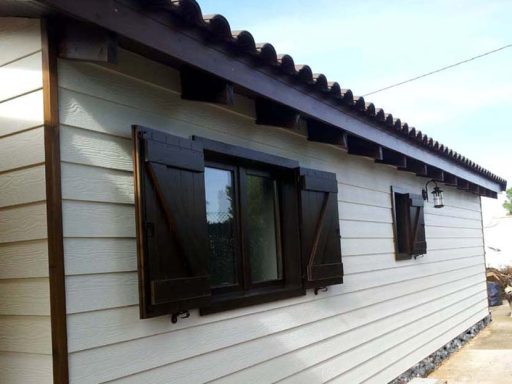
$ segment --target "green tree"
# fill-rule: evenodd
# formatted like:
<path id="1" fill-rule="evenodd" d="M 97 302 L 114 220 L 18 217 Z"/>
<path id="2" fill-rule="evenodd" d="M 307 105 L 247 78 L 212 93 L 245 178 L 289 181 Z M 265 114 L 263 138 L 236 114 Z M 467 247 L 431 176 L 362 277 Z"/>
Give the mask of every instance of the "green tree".
<path id="1" fill-rule="evenodd" d="M 503 205 L 503 207 L 507 210 L 507 214 L 512 215 L 512 188 L 509 188 L 506 192 L 506 200 Z"/>

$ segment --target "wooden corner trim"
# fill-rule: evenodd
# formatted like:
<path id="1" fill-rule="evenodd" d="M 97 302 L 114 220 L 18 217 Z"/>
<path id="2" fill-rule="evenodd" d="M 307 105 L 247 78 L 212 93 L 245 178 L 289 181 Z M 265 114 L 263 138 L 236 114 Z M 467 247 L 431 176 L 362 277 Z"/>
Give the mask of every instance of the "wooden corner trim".
<path id="1" fill-rule="evenodd" d="M 67 333 L 65 283 L 63 233 L 60 157 L 58 87 L 57 68 L 57 45 L 54 25 L 48 19 L 41 19 L 43 82 L 44 118 L 44 133 L 46 188 L 49 274 L 53 370 L 53 377 L 54 383 L 65 384 L 69 383 Z"/>

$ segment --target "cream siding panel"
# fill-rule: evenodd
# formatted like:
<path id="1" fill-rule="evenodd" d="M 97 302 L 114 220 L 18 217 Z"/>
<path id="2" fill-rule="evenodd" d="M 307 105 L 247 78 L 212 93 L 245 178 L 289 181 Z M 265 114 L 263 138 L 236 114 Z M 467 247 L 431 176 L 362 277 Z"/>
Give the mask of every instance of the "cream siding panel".
<path id="1" fill-rule="evenodd" d="M 0 103 L 0 137 L 43 125 L 44 120 L 43 115 L 43 96 L 42 89 L 10 100 L 2 103 Z"/>
<path id="2" fill-rule="evenodd" d="M 483 258 L 483 253 L 481 247 L 465 248 L 445 251 L 447 250 L 430 251 L 428 259 L 421 257 L 416 260 L 404 260 L 399 267 L 395 266 L 395 258 L 394 254 L 363 255 L 353 256 L 344 256 L 343 262 L 345 275 L 355 274 L 380 270 L 420 265 L 425 264 L 433 264 L 444 261 L 458 259 L 477 257 Z"/>
<path id="3" fill-rule="evenodd" d="M 12 62 L 0 67 L 0 83 L 2 86 L 0 89 L 0 101 L 4 101 L 42 88 L 42 73 L 41 69 L 42 61 L 42 56 L 41 52 L 37 52 L 31 55 Z"/>
<path id="4" fill-rule="evenodd" d="M 103 238 L 66 238 L 64 242 L 64 247 L 66 256 L 65 261 L 65 270 L 68 275 L 90 274 L 110 272 L 125 272 L 137 270 L 137 265 L 136 244 L 135 239 Z"/>
<path id="5" fill-rule="evenodd" d="M 44 165 L 40 165 L 34 167 L 22 169 L 1 174 L 0 175 L 0 182 L 2 193 L 0 196 L 0 208 L 5 207 L 33 202 L 42 201 L 46 200 L 45 177 L 45 172 Z"/>
<path id="6" fill-rule="evenodd" d="M 481 297 L 471 297 L 456 305 L 452 305 L 428 316 L 418 319 L 413 323 L 395 330 L 371 342 L 363 344 L 346 353 L 332 356 L 326 361 L 281 381 L 281 383 L 308 384 L 312 382 L 324 382 L 335 379 L 340 383 L 358 383 L 369 375 L 370 369 L 380 369 L 388 364 L 391 354 L 384 353 L 388 350 L 411 338 L 417 343 L 424 339 L 428 340 L 436 336 L 444 329 L 454 327 L 467 320 L 468 316 L 465 310 L 470 307 L 471 316 L 477 313 L 481 315 L 486 303 Z M 367 359 L 368 356 L 376 356 L 372 359 Z M 365 363 L 362 369 L 359 364 Z M 462 310 L 460 305 L 466 305 Z M 478 310 L 473 310 L 476 305 Z M 340 343 L 336 344 L 340 349 Z M 349 370 L 355 365 L 355 369 Z"/>
<path id="7" fill-rule="evenodd" d="M 37 277 L 48 277 L 48 244 L 46 239 L 40 240 L 2 244 L 0 246 L 0 275 L 0 279 L 11 279 Z"/>
<path id="8" fill-rule="evenodd" d="M 48 354 L 52 354 L 51 343 L 51 324 L 50 317 L 44 316 L 0 316 L 0 351 Z"/>
<path id="9" fill-rule="evenodd" d="M 63 126 L 61 129 L 61 157 L 63 161 L 129 171 L 133 170 L 133 165 L 131 155 L 131 142 L 127 139 L 113 137 L 96 133 L 90 131 Z"/>
<path id="10" fill-rule="evenodd" d="M 66 180 L 62 187 L 62 194 L 64 199 L 117 203 L 134 204 L 134 199 L 133 174 L 130 172 L 125 172 L 105 169 L 68 163 L 62 163 L 61 177 Z"/>
<path id="11" fill-rule="evenodd" d="M 10 62 L 34 53 L 41 50 L 41 46 L 40 25 L 39 21 L 33 19 L 13 18 L 1 18 L 0 29 L 0 67 Z"/>
<path id="12" fill-rule="evenodd" d="M 133 206 L 114 204 L 83 202 L 75 201 L 63 201 L 63 209 L 64 237 L 135 237 L 135 211 Z"/>
<path id="13" fill-rule="evenodd" d="M 282 308 L 282 304 L 272 303 L 261 306 L 249 307 L 236 311 L 237 317 L 245 320 L 248 333 L 246 337 L 253 338 L 315 322 L 323 319 L 357 310 L 362 307 L 361 302 L 365 303 L 364 307 L 369 307 L 394 300 L 399 301 L 403 299 L 407 305 L 416 305 L 411 298 L 419 299 L 416 294 L 424 294 L 426 300 L 440 296 L 453 288 L 471 285 L 484 279 L 480 267 L 472 267 L 449 273 L 451 282 L 446 284 L 446 290 L 440 288 L 446 280 L 446 273 L 388 285 L 387 289 L 377 288 L 348 293 L 341 296 L 330 292 L 328 296 L 319 301 L 313 294 L 287 301 L 288 307 Z M 170 332 L 192 328 L 222 321 L 235 322 L 233 312 L 226 312 L 206 317 L 192 316 L 190 323 L 170 325 L 167 317 L 140 320 L 138 306 L 132 306 L 68 315 L 69 343 L 70 351 L 76 351 Z M 392 312 L 395 306 L 384 304 Z M 211 332 L 210 337 L 223 334 Z M 250 324 L 246 319 L 251 319 Z"/>
<path id="14" fill-rule="evenodd" d="M 0 365 L 2 372 L 2 384 L 53 384 L 52 363 L 52 356 L 48 355 L 21 353 L 0 352 Z"/>
<path id="15" fill-rule="evenodd" d="M 137 279 L 137 274 L 133 272 L 125 273 L 103 274 L 72 276 L 66 277 L 66 289 L 67 313 L 81 312 L 101 309 L 131 305 L 138 303 L 139 297 Z"/>
<path id="16" fill-rule="evenodd" d="M 341 149 L 306 141 L 302 136 L 282 129 L 254 125 L 254 107 L 248 99 L 237 96 L 235 106 L 229 108 L 184 101 L 180 98 L 178 72 L 121 50 L 120 65 L 98 65 L 65 61 L 59 61 L 62 143 L 66 276 L 71 382 L 93 383 L 111 380 L 130 383 L 152 382 L 199 383 L 218 379 L 222 382 L 270 382 L 281 379 L 322 381 L 346 376 L 365 380 L 384 372 L 397 376 L 401 370 L 385 370 L 387 364 L 379 356 L 389 350 L 412 353 L 425 344 L 424 357 L 432 352 L 435 341 L 455 330 L 461 331 L 485 316 L 485 278 L 479 197 L 448 187 L 444 188 L 447 207 L 437 210 L 427 203 L 426 211 L 428 254 L 416 260 L 395 262 L 390 187 L 398 185 L 421 191 L 425 180 L 363 158 L 346 155 Z M 344 285 L 330 287 L 329 292 L 316 296 L 309 292 L 307 296 L 201 317 L 193 310 L 190 318 L 172 325 L 167 317 L 139 320 L 133 197 L 131 128 L 133 124 L 145 125 L 185 137 L 194 134 L 298 160 L 305 166 L 336 172 L 338 176 L 341 241 L 346 276 Z M 343 364 L 330 363 L 343 359 Z"/>
<path id="17" fill-rule="evenodd" d="M 50 316 L 49 291 L 49 282 L 48 278 L 32 278 L 30 279 L 16 279 L 0 280 L 0 296 L 2 299 L 0 302 L 0 315 L 17 315 Z"/>
<path id="18" fill-rule="evenodd" d="M 40 239 L 44 239 L 47 237 L 46 214 L 46 203 L 34 203 L 36 204 L 4 208 L 0 209 L 0 244 L 4 243 Z"/>
<path id="19" fill-rule="evenodd" d="M 203 382 L 212 376 L 218 378 L 218 383 L 265 383 L 274 382 L 287 376 L 287 374 L 301 370 L 305 358 L 310 363 L 328 359 L 338 351 L 350 351 L 365 343 L 379 340 L 390 332 L 395 332 L 404 326 L 410 326 L 409 321 L 416 322 L 424 317 L 435 314 L 442 309 L 456 304 L 459 297 L 453 293 L 436 301 L 423 303 L 420 309 L 414 307 L 393 313 L 381 313 L 380 309 L 383 305 L 373 308 L 366 308 L 355 313 L 345 314 L 342 321 L 339 316 L 280 333 L 274 336 L 252 341 L 193 358 L 179 361 L 174 364 L 161 367 L 157 369 L 121 379 L 119 382 L 134 383 L 138 382 L 165 383 L 167 379 L 174 383 Z M 347 352 L 345 364 L 350 366 L 357 357 L 357 352 L 351 355 Z M 193 366 L 204 366 L 206 370 L 194 370 Z M 360 324 L 360 317 L 365 317 L 366 323 Z M 229 360 L 233 362 L 228 365 L 221 362 Z M 466 293 L 475 292 L 474 286 Z M 311 380 L 310 383 L 323 382 L 319 380 Z M 235 361 L 228 356 L 238 356 Z M 238 372 L 230 376 L 224 376 L 233 372 Z M 335 335 L 332 330 L 339 330 Z M 369 352 L 366 356 L 372 356 Z"/>
<path id="20" fill-rule="evenodd" d="M 378 340 L 390 330 L 398 330 L 410 322 L 416 323 L 420 319 L 430 314 L 434 314 L 446 307 L 457 307 L 460 297 L 460 293 L 417 308 L 410 300 L 402 300 L 402 306 L 406 303 L 413 308 L 402 313 L 400 311 L 390 316 L 389 312 L 395 312 L 387 305 L 377 305 L 352 313 L 304 324 L 300 327 L 287 327 L 288 331 L 278 332 L 271 328 L 259 330 L 269 335 L 243 343 L 234 343 L 226 338 L 240 338 L 244 333 L 244 319 L 233 320 L 230 324 L 213 324 L 206 329 L 195 329 L 194 332 L 206 334 L 211 327 L 208 344 L 196 345 L 190 343 L 190 333 L 185 330 L 175 334 L 159 335 L 149 339 L 140 340 L 141 346 L 130 348 L 137 340 L 126 345 L 117 345 L 103 348 L 97 351 L 91 350 L 70 355 L 73 363 L 83 366 L 82 371 L 88 370 L 88 376 L 77 378 L 82 382 L 105 381 L 117 376 L 126 376 L 139 370 L 145 370 L 149 367 L 156 367 L 166 361 L 177 363 L 178 367 L 171 367 L 161 376 L 167 376 L 172 383 L 189 383 L 204 382 L 208 380 L 220 370 L 225 374 L 244 367 L 289 353 L 294 350 L 321 342 L 329 344 L 320 348 L 313 346 L 311 356 L 320 354 L 320 361 L 331 357 L 340 349 L 349 348 L 348 340 L 352 340 L 352 345 L 357 346 L 369 339 Z M 162 377 L 157 381 L 153 375 L 144 374 L 135 379 L 144 382 L 162 382 Z M 236 362 L 228 365 L 219 364 L 230 356 L 237 356 Z M 128 354 L 133 357 L 120 366 L 119 355 Z M 144 358 L 136 358 L 137 351 L 146 345 Z M 474 299 L 476 288 L 467 288 L 466 296 L 473 294 L 470 298 Z M 274 382 L 265 375 L 260 375 L 260 383 Z M 362 318 L 369 322 L 367 326 L 358 332 Z M 101 364 L 101 373 L 86 367 L 97 366 Z M 201 366 L 205 369 L 192 371 L 193 366 Z M 221 330 L 230 325 L 229 335 Z M 171 337 L 173 341 L 172 350 L 167 347 Z M 88 355 L 102 361 L 89 361 Z M 221 334 L 216 337 L 212 331 L 216 329 Z M 212 342 L 218 342 L 217 348 L 213 348 Z M 243 380 L 238 382 L 254 382 L 251 380 Z M 303 355 L 311 355 L 304 350 Z"/>
<path id="21" fill-rule="evenodd" d="M 402 356 L 391 364 L 388 363 L 382 371 L 368 379 L 365 383 L 379 384 L 385 382 L 391 381 L 395 377 L 394 372 L 399 371 L 403 372 L 421 360 L 432 351 L 441 348 L 446 342 L 446 340 L 450 340 L 460 335 L 460 326 L 455 326 L 446 332 L 437 336 L 432 340 L 418 347 L 418 344 L 422 342 L 417 340 L 410 340 L 409 345 L 405 347 L 409 350 L 406 354 L 402 354 Z M 483 304 L 482 309 L 462 323 L 462 328 L 469 328 L 482 318 L 488 314 L 488 307 Z M 413 349 L 413 353 L 409 351 Z"/>
<path id="22" fill-rule="evenodd" d="M 46 185 L 44 165 L 44 148 L 41 35 L 39 19 L 0 18 L 0 260 L 0 381 L 4 384 L 48 384 L 53 382 L 49 283 L 49 275 L 46 211 Z"/>
<path id="23" fill-rule="evenodd" d="M 70 276 L 66 279 L 67 307 L 68 313 L 82 312 L 137 304 L 139 299 L 138 295 L 137 274 L 133 272 L 122 273 Z M 345 276 L 343 287 L 339 289 L 346 293 L 399 282 L 433 275 L 481 265 L 484 260 L 480 255 L 465 258 L 446 260 L 436 263 L 423 264 L 421 269 L 414 265 L 410 265 L 399 268 L 394 268 L 368 271 L 359 275 L 351 274 Z"/>
<path id="24" fill-rule="evenodd" d="M 26 131 L 0 139 L 0 172 L 3 172 L 18 168 L 25 167 L 32 165 L 44 163 L 44 136 L 43 127 L 32 130 Z"/>

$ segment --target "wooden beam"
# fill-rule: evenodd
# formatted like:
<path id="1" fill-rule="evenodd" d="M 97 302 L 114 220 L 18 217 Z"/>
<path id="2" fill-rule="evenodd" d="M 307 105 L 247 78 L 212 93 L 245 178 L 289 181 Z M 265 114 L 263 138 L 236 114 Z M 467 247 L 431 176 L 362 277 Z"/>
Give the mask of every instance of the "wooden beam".
<path id="1" fill-rule="evenodd" d="M 233 85 L 229 82 L 206 72 L 189 66 L 183 66 L 180 68 L 181 88 L 181 95 L 182 99 L 196 101 L 229 105 L 234 105 L 234 96 Z"/>
<path id="2" fill-rule="evenodd" d="M 317 120 L 313 119 L 308 119 L 306 123 L 307 125 L 307 139 L 310 141 L 330 144 L 342 147 L 342 148 L 347 149 L 347 134 L 340 129 L 331 125 L 325 124 Z"/>
<path id="3" fill-rule="evenodd" d="M 95 25 L 74 20 L 70 21 L 60 22 L 61 28 L 59 31 L 59 40 L 58 49 L 59 57 L 72 60 L 108 63 L 115 64 L 117 60 L 118 43 L 115 34 L 108 31 Z"/>
<path id="4" fill-rule="evenodd" d="M 449 186 L 457 186 L 457 177 L 449 173 L 445 172 L 444 173 L 444 183 Z"/>
<path id="5" fill-rule="evenodd" d="M 58 72 L 57 53 L 58 47 L 58 32 L 55 27 L 57 23 L 43 19 L 41 23 L 42 43 L 43 85 L 45 163 L 47 224 L 50 303 L 52 350 L 53 372 L 53 379 L 55 383 L 67 384 L 69 380 L 66 303 L 63 229 L 62 208 L 60 138 Z"/>
<path id="6" fill-rule="evenodd" d="M 457 188 L 461 190 L 469 191 L 470 189 L 469 182 L 466 180 L 459 178 L 457 180 Z"/>
<path id="7" fill-rule="evenodd" d="M 391 165 L 398 167 L 404 168 L 407 167 L 407 160 L 406 156 L 403 155 L 398 152 L 390 150 L 386 148 L 382 148 L 382 160 L 375 160 L 376 163 Z"/>
<path id="8" fill-rule="evenodd" d="M 255 102 L 256 112 L 256 124 L 263 125 L 267 125 L 291 129 L 298 129 L 299 125 L 300 114 L 298 111 L 281 104 L 275 102 L 269 99 L 263 98 L 257 98 Z"/>
<path id="9" fill-rule="evenodd" d="M 428 177 L 427 165 L 424 163 L 415 159 L 407 157 L 406 167 L 399 167 L 398 169 L 403 171 L 412 172 L 419 176 L 426 177 Z"/>
<path id="10" fill-rule="evenodd" d="M 440 182 L 444 182 L 444 172 L 441 170 L 432 166 L 427 166 L 427 176 L 432 178 L 434 180 Z"/>
<path id="11" fill-rule="evenodd" d="M 347 139 L 348 153 L 350 154 L 368 157 L 377 160 L 382 160 L 383 157 L 382 148 L 381 146 L 372 142 L 358 137 L 352 136 L 348 136 Z"/>

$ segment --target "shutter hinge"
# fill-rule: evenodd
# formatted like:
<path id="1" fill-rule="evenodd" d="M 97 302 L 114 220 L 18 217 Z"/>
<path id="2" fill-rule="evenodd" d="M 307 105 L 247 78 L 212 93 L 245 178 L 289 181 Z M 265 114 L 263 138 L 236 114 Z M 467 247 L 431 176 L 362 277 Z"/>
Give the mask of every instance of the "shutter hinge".
<path id="1" fill-rule="evenodd" d="M 154 237 L 155 230 L 154 223 L 150 222 L 145 223 L 146 235 L 148 237 Z"/>
<path id="2" fill-rule="evenodd" d="M 178 319 L 178 318 L 185 319 L 190 317 L 190 312 L 188 311 L 179 311 L 181 312 L 176 312 L 171 314 L 171 321 L 173 324 L 177 323 Z"/>

